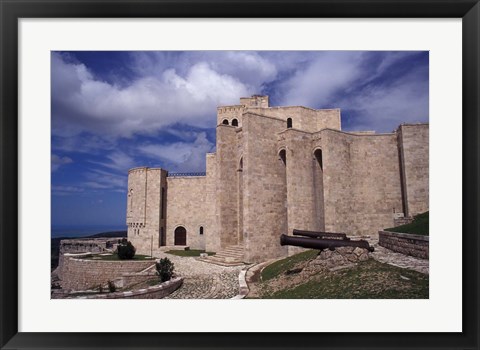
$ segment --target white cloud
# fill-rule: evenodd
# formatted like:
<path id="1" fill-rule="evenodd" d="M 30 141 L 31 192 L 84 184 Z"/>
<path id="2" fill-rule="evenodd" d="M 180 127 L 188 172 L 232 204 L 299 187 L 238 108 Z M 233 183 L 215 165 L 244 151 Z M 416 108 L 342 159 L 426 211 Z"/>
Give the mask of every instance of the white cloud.
<path id="1" fill-rule="evenodd" d="M 52 154 L 51 157 L 51 171 L 53 172 L 59 169 L 59 167 L 63 165 L 72 163 L 74 161 L 70 158 L 65 156 L 66 157 L 61 157 L 55 154 Z"/>
<path id="2" fill-rule="evenodd" d="M 52 141 L 52 149 L 56 151 L 69 152 L 75 152 L 93 154 L 102 154 L 106 151 L 114 150 L 116 148 L 117 144 L 116 140 L 102 136 L 87 134 L 83 134 L 79 137 L 71 137 L 55 136 Z"/>
<path id="3" fill-rule="evenodd" d="M 205 171 L 205 155 L 213 150 L 214 146 L 207 138 L 205 132 L 200 132 L 197 136 L 194 142 L 190 143 L 186 142 L 178 142 L 167 144 L 148 144 L 137 147 L 140 153 L 153 159 L 160 160 L 166 164 L 169 171 L 189 172 L 194 171 Z"/>
<path id="4" fill-rule="evenodd" d="M 371 86 L 362 90 L 358 95 L 349 97 L 349 99 L 339 102 L 342 105 L 347 105 L 358 114 L 354 123 L 356 130 L 374 130 L 382 132 L 390 132 L 401 123 L 428 122 L 429 116 L 429 97 L 428 80 L 418 78 L 426 75 L 427 68 L 423 67 L 413 70 L 408 74 L 400 78 L 391 85 Z"/>
<path id="5" fill-rule="evenodd" d="M 109 159 L 109 162 L 105 163 L 97 163 L 109 168 L 122 172 L 126 172 L 130 168 L 134 167 L 135 163 L 134 159 L 128 155 L 120 151 L 116 151 L 112 153 L 111 153 L 105 156 Z"/>
<path id="6" fill-rule="evenodd" d="M 61 55 L 53 53 L 52 58 L 52 102 L 53 134 L 60 136 L 73 136 L 85 131 L 104 137 L 130 137 L 136 134 L 150 135 L 165 127 L 178 122 L 199 127 L 212 127 L 215 122 L 216 106 L 220 104 L 229 104 L 238 103 L 238 97 L 252 93 L 251 88 L 230 75 L 219 73 L 212 69 L 208 63 L 202 62 L 192 65 L 183 77 L 174 69 L 167 69 L 159 76 L 148 76 L 137 79 L 126 87 L 121 87 L 98 80 L 87 69 L 84 65 L 66 62 Z"/>
<path id="7" fill-rule="evenodd" d="M 185 52 L 135 52 L 131 53 L 132 61 L 131 69 L 140 77 L 152 76 L 161 77 L 165 71 L 173 68 L 182 76 L 186 76 L 192 66 L 201 63 L 207 63 L 211 69 L 221 75 L 227 75 L 235 78 L 243 84 L 253 89 L 254 93 L 259 93 L 264 84 L 275 79 L 278 72 L 276 66 L 276 62 L 270 60 L 269 57 L 262 52 L 248 51 L 189 51 Z"/>
<path id="8" fill-rule="evenodd" d="M 80 193 L 84 192 L 84 189 L 76 186 L 70 186 L 56 185 L 52 185 L 51 190 L 52 190 L 52 194 L 57 196 L 76 195 L 80 194 Z"/>
<path id="9" fill-rule="evenodd" d="M 52 149 L 56 152 L 84 152 L 106 157 L 104 161 L 94 163 L 114 172 L 125 173 L 129 168 L 143 164 L 137 164 L 137 154 L 145 156 L 172 171 L 197 171 L 205 169 L 205 153 L 214 151 L 214 144 L 207 139 L 206 134 L 188 130 L 215 127 L 217 105 L 239 104 L 239 97 L 270 91 L 279 105 L 302 105 L 313 108 L 336 107 L 354 112 L 355 118 L 348 126 L 357 130 L 363 129 L 389 131 L 401 122 L 428 121 L 428 82 L 410 67 L 402 66 L 408 74 L 389 85 L 384 82 L 386 76 L 398 64 L 416 53 L 400 52 L 370 53 L 366 52 L 198 51 L 181 52 L 134 52 L 129 55 L 132 61 L 127 69 L 136 77 L 128 82 L 126 78 L 104 81 L 85 66 L 62 54 L 52 53 L 52 112 L 53 140 Z M 158 136 L 160 131 L 174 135 L 183 141 L 165 144 L 163 139 L 156 143 L 135 143 L 137 135 Z M 119 190 L 120 178 L 113 187 L 106 179 L 110 175 L 96 175 L 87 184 L 90 188 Z M 52 155 L 52 172 L 63 164 L 54 163 Z M 123 144 L 123 138 L 131 138 Z"/>
<path id="10" fill-rule="evenodd" d="M 282 105 L 300 105 L 310 107 L 320 107 L 329 102 L 329 100 L 334 94 L 346 89 L 363 75 L 364 71 L 360 67 L 363 61 L 362 56 L 365 55 L 361 52 L 326 52 L 318 54 L 308 65 L 298 65 L 296 73 L 289 79 L 280 86 L 284 91 Z"/>
<path id="11" fill-rule="evenodd" d="M 127 184 L 127 172 L 121 175 L 115 174 L 110 172 L 97 169 L 93 169 L 85 174 L 86 180 L 82 185 L 88 188 L 96 190 L 114 190 L 122 192 L 126 190 Z"/>

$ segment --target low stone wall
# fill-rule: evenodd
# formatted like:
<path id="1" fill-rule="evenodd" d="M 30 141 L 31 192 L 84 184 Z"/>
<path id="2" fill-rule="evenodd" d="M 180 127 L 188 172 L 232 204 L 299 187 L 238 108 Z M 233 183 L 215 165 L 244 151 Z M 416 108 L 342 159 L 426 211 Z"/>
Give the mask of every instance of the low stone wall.
<path id="1" fill-rule="evenodd" d="M 83 259 L 79 257 L 71 257 L 64 255 L 62 259 L 62 263 L 57 271 L 61 288 L 65 290 L 84 290 L 96 288 L 100 285 L 105 286 L 109 281 L 113 281 L 127 274 L 136 273 L 142 271 L 155 264 L 155 261 L 149 260 L 148 261 L 136 260 L 111 261 L 99 260 Z"/>
<path id="2" fill-rule="evenodd" d="M 394 218 L 394 227 L 395 227 L 408 224 L 412 222 L 413 220 L 413 218 L 411 217 L 400 217 L 398 218 Z"/>
<path id="3" fill-rule="evenodd" d="M 420 235 L 401 233 L 385 231 L 379 231 L 379 245 L 393 251 L 412 256 L 424 259 L 429 259 L 429 237 Z"/>
<path id="4" fill-rule="evenodd" d="M 79 297 L 76 299 L 160 299 L 166 297 L 180 287 L 183 283 L 183 277 L 178 277 L 162 283 L 156 286 L 148 287 L 148 288 L 131 291 L 123 292 L 116 292 L 112 293 L 100 294 L 89 296 Z"/>
<path id="5" fill-rule="evenodd" d="M 123 238 L 121 237 L 114 237 L 112 238 L 103 238 L 81 239 L 65 239 L 60 241 L 60 245 L 59 250 L 60 254 L 69 253 L 86 253 L 84 252 L 99 253 L 109 251 L 115 251 L 119 241 Z"/>

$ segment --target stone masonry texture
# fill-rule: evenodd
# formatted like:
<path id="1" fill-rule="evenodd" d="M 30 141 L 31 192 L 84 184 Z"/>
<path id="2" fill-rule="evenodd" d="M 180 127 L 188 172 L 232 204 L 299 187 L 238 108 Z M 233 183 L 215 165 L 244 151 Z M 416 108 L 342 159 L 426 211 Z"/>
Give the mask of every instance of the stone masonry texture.
<path id="1" fill-rule="evenodd" d="M 429 209 L 428 183 L 429 179 L 429 124 L 402 124 L 392 133 L 377 134 L 371 131 L 345 132 L 341 130 L 341 109 L 325 109 L 317 110 L 301 106 L 270 107 L 268 96 L 241 97 L 238 105 L 217 107 L 216 151 L 206 155 L 206 176 L 172 176 L 164 169 L 142 168 L 131 169 L 128 178 L 127 213 L 128 237 L 136 247 L 139 254 L 157 253 L 163 249 L 174 249 L 175 230 L 182 226 L 186 231 L 186 245 L 191 248 L 217 252 L 233 245 L 243 246 L 244 262 L 258 262 L 295 253 L 301 250 L 295 247 L 282 247 L 278 239 L 282 233 L 291 235 L 293 229 L 341 232 L 351 235 L 378 235 L 378 231 L 395 225 L 395 219 L 401 217 L 409 218 Z"/>
<path id="2" fill-rule="evenodd" d="M 59 266 L 58 276 L 61 281 L 61 288 L 67 290 L 80 290 L 95 289 L 100 285 L 105 286 L 108 282 L 119 278 L 128 273 L 134 273 L 142 271 L 154 264 L 152 261 L 138 261 L 134 260 L 128 261 L 108 261 L 85 259 L 64 256 L 62 263 Z"/>
<path id="3" fill-rule="evenodd" d="M 379 245 L 393 251 L 419 258 L 425 259 L 429 259 L 429 237 L 425 236 L 410 234 L 400 233 L 385 231 L 379 231 Z"/>

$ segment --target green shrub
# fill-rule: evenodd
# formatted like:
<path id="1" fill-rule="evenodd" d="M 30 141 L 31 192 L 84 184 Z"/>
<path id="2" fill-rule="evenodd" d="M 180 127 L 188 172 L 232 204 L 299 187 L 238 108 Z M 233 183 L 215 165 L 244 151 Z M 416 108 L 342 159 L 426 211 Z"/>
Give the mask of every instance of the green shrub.
<path id="1" fill-rule="evenodd" d="M 127 260 L 131 259 L 135 256 L 136 248 L 133 246 L 131 242 L 126 240 L 127 239 L 123 239 L 121 243 L 117 246 L 117 252 L 119 259 L 123 260 Z"/>
<path id="2" fill-rule="evenodd" d="M 109 292 L 114 293 L 112 292 L 116 292 L 116 286 L 114 282 L 112 281 L 108 281 L 108 286 Z"/>
<path id="3" fill-rule="evenodd" d="M 167 258 L 163 258 L 159 260 L 161 261 L 156 262 L 156 267 L 157 273 L 159 276 L 161 280 L 161 282 L 164 282 L 170 280 L 173 275 L 174 268 L 174 264 Z"/>

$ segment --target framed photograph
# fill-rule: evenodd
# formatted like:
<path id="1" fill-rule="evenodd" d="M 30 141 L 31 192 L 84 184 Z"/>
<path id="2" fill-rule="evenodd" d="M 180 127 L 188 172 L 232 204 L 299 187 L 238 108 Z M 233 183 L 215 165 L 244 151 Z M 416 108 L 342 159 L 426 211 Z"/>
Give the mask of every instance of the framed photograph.
<path id="1" fill-rule="evenodd" d="M 477 0 L 345 2 L 316 0 L 300 2 L 155 1 L 1 1 L 2 42 L 1 139 L 1 348 L 286 348 L 433 348 L 478 349 L 478 229 L 479 5 Z"/>

